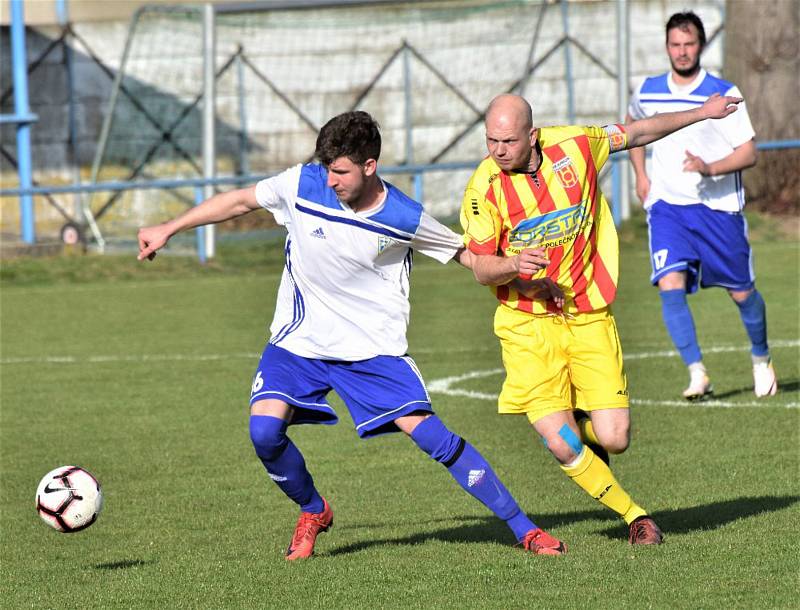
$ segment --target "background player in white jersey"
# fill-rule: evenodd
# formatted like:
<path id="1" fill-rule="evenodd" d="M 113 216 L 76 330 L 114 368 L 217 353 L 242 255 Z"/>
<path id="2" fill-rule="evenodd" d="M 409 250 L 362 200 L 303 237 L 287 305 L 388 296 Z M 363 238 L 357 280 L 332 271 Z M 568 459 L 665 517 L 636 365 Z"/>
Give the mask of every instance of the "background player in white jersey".
<path id="1" fill-rule="evenodd" d="M 565 546 L 531 522 L 483 458 L 468 442 L 451 432 L 433 412 L 422 377 L 407 351 L 406 329 L 409 318 L 409 279 L 414 249 L 444 263 L 454 258 L 468 267 L 472 257 L 461 245 L 461 238 L 425 213 L 421 205 L 378 177 L 377 166 L 382 141 L 377 124 L 368 113 L 356 111 L 335 116 L 319 132 L 315 153 L 321 164 L 299 165 L 250 187 L 217 195 L 174 219 L 139 231 L 139 259 L 151 258 L 177 232 L 208 223 L 220 222 L 264 207 L 286 228 L 285 264 L 269 340 L 255 373 L 251 393 L 250 437 L 271 479 L 300 507 L 301 513 L 287 552 L 288 561 L 312 556 L 317 535 L 333 524 L 333 510 L 317 490 L 300 451 L 285 434 L 289 425 L 308 423 L 334 424 L 339 419 L 325 398 L 332 389 L 343 399 L 362 438 L 402 430 L 426 453 L 444 465 L 460 485 L 507 523 L 523 548 L 536 554 L 563 555 Z M 510 261 L 517 273 L 534 273 L 548 264 L 541 250 L 530 249 Z"/>
<path id="2" fill-rule="evenodd" d="M 744 326 L 752 344 L 751 352 L 755 394 L 760 397 L 776 394 L 777 383 L 768 348 L 765 302 L 756 288 L 746 222 L 742 210 L 745 202 L 741 171 L 756 163 L 755 135 L 744 102 L 737 112 L 717 121 L 706 120 L 678 131 L 652 144 L 651 173 L 647 175 L 644 148 L 630 149 L 629 154 L 635 173 L 636 192 L 648 212 L 652 272 L 651 281 L 659 287 L 664 322 L 670 336 L 689 370 L 690 382 L 683 394 L 689 400 L 702 399 L 714 391 L 704 365 L 693 319 L 686 296 L 701 287 L 724 287 L 738 307 Z M 672 15 L 666 25 L 666 49 L 671 65 L 670 72 L 645 79 L 630 100 L 628 120 L 644 118 L 665 112 L 694 108 L 714 94 L 742 96 L 733 84 L 707 73 L 700 65 L 700 57 L 706 41 L 704 27 L 699 17 L 691 11 Z"/>

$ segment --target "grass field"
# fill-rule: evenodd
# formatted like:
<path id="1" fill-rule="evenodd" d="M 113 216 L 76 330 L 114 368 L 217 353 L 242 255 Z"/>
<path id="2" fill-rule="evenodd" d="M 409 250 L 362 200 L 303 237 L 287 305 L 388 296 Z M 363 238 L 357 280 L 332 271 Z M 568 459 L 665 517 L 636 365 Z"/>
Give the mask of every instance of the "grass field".
<path id="1" fill-rule="evenodd" d="M 626 357 L 632 401 L 633 441 L 628 453 L 613 459 L 614 472 L 629 492 L 652 512 L 667 536 L 660 548 L 629 547 L 624 524 L 565 478 L 523 418 L 496 415 L 495 398 L 502 380 L 497 342 L 491 331 L 493 297 L 462 269 L 417 258 L 413 278 L 410 350 L 428 381 L 435 407 L 446 423 L 481 449 L 533 520 L 569 544 L 567 557 L 533 557 L 513 547 L 510 532 L 457 486 L 442 467 L 428 459 L 400 434 L 360 442 L 343 407 L 339 426 L 300 426 L 291 434 L 304 453 L 319 488 L 336 510 L 336 526 L 319 539 L 317 558 L 290 565 L 282 559 L 297 513 L 269 479 L 254 455 L 247 433 L 247 401 L 251 377 L 266 336 L 282 261 L 279 242 L 222 245 L 218 259 L 203 270 L 187 257 L 163 256 L 146 265 L 122 256 L 5 261 L 2 268 L 2 374 L 0 422 L 1 528 L 0 605 L 11 608 L 798 608 L 800 519 L 798 264 L 798 239 L 778 238 L 767 222 L 755 238 L 757 282 L 768 304 L 770 339 L 782 390 L 777 396 L 758 402 L 752 394 L 747 341 L 735 307 L 721 290 L 706 291 L 691 300 L 717 399 L 700 405 L 685 405 L 679 398 L 686 374 L 664 331 L 656 291 L 648 286 L 646 246 L 639 225 L 623 231 L 622 276 L 616 313 Z M 75 535 L 60 535 L 41 524 L 33 506 L 37 480 L 50 469 L 70 462 L 92 470 L 104 486 L 107 506 L 96 525 Z"/>

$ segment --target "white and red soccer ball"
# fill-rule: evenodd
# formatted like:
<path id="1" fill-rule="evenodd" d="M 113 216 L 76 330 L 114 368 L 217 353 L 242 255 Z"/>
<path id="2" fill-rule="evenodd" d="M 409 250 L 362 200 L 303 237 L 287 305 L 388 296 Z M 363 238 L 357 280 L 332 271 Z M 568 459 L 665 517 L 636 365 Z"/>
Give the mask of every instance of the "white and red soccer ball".
<path id="1" fill-rule="evenodd" d="M 85 529 L 94 523 L 102 509 L 103 503 L 103 495 L 99 482 L 87 471 L 77 466 L 61 466 L 46 474 L 39 484 L 36 494 L 36 504 L 37 512 L 44 522 L 58 531 L 66 533 L 76 532 Z"/>

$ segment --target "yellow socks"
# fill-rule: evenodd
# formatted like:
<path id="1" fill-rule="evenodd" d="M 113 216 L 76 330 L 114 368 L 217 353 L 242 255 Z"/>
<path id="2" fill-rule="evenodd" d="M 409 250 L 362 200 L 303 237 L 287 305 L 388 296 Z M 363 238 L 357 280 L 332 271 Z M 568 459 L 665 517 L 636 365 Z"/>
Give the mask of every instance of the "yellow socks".
<path id="1" fill-rule="evenodd" d="M 588 417 L 582 417 L 577 423 L 581 438 L 584 442 L 587 442 L 602 446 L 597 437 L 593 429 L 593 425 L 591 419 Z"/>
<path id="2" fill-rule="evenodd" d="M 617 513 L 629 524 L 635 519 L 648 513 L 631 500 L 629 495 L 619 484 L 608 466 L 600 459 L 594 453 L 588 446 L 584 445 L 580 455 L 571 465 L 561 465 L 562 470 L 577 484 L 590 495 L 601 503 Z M 585 433 L 581 425 L 582 437 Z"/>

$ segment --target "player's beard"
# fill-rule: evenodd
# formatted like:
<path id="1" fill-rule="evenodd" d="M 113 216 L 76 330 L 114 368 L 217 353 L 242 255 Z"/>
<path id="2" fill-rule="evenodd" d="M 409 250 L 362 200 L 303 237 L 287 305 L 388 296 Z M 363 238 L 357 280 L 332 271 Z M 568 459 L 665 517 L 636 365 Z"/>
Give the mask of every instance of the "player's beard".
<path id="1" fill-rule="evenodd" d="M 672 62 L 672 68 L 675 73 L 679 76 L 683 78 L 688 78 L 693 76 L 697 74 L 699 70 L 700 66 L 700 59 L 698 54 L 698 56 L 690 67 L 686 68 L 680 68 L 676 66 L 674 62 Z"/>
<path id="2" fill-rule="evenodd" d="M 351 207 L 358 207 L 364 194 L 364 182 L 353 188 L 348 192 L 346 191 L 341 193 L 337 192 L 337 196 L 340 201 Z"/>

